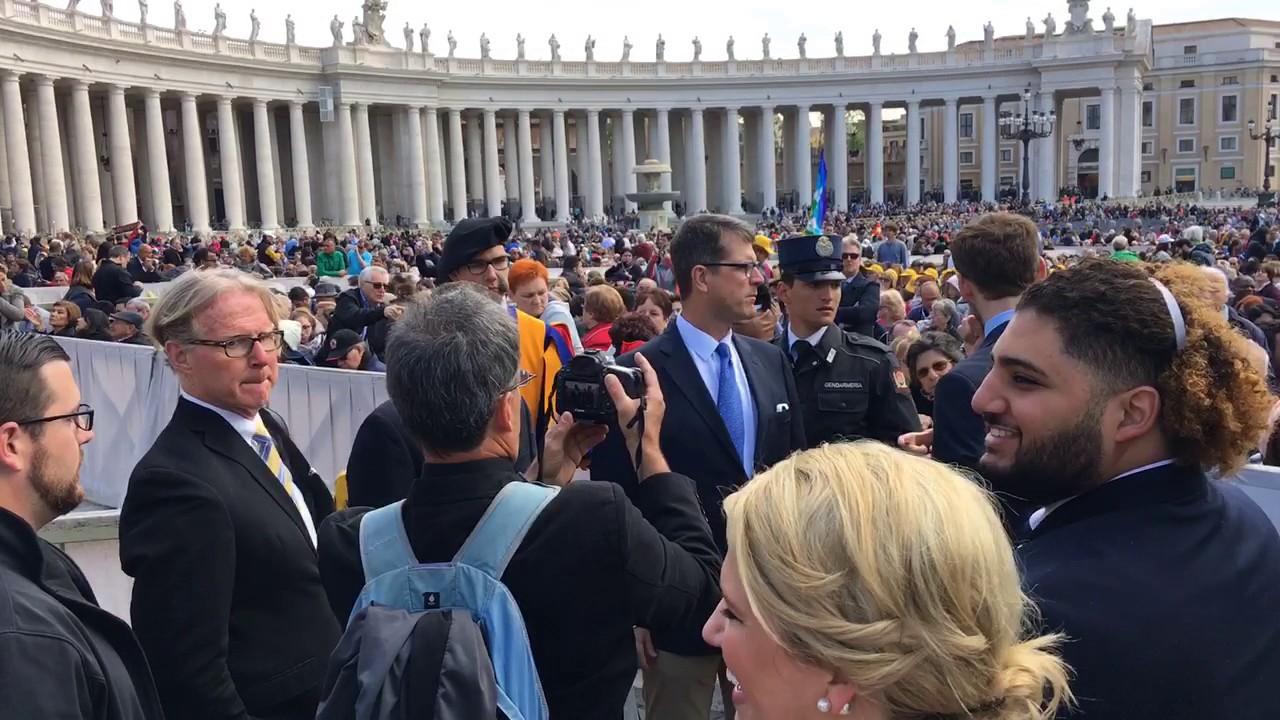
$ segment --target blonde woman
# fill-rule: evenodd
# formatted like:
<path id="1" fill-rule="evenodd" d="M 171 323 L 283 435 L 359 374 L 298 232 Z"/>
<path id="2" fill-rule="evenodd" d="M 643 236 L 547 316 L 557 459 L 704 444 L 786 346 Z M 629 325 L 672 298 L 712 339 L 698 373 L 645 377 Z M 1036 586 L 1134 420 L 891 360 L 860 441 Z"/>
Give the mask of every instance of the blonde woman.
<path id="1" fill-rule="evenodd" d="M 720 649 L 735 683 L 733 700 L 743 720 L 798 720 L 841 714 L 862 720 L 1045 720 L 1070 699 L 1066 668 L 1054 652 L 1057 636 L 1030 637 L 1025 634 L 1030 606 L 1022 592 L 1012 550 L 989 493 L 949 467 L 872 442 L 826 445 L 793 456 L 759 475 L 724 502 L 729 550 L 721 571 L 722 601 L 703 630 L 704 640 Z"/>

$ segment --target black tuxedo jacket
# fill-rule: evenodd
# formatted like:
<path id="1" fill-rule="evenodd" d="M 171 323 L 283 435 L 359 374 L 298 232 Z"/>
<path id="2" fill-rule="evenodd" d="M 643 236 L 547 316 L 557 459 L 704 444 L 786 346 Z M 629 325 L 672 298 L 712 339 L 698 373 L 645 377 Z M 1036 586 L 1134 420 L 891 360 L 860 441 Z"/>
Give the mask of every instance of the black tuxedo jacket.
<path id="1" fill-rule="evenodd" d="M 723 420 L 684 343 L 675 322 L 670 323 L 664 332 L 638 349 L 656 370 L 666 405 L 659 443 L 673 471 L 694 479 L 700 502 L 721 554 L 726 550 L 726 527 L 721 507 L 724 498 L 748 480 Z M 805 446 L 805 436 L 794 379 L 782 351 L 768 343 L 736 334 L 732 336 L 755 401 L 756 419 L 755 469 L 759 473 Z M 592 454 L 591 479 L 618 482 L 631 494 L 637 486 L 633 465 L 621 433 L 614 426 L 602 444 Z M 670 636 L 655 636 L 662 650 L 688 655 L 705 654 L 710 650 L 700 639 L 701 624 Z M 618 364 L 634 368 L 634 352 L 619 357 Z"/>
<path id="2" fill-rule="evenodd" d="M 1074 674 L 1070 685 L 1079 702 L 1078 713 L 1060 714 L 1092 720 L 1201 720 L 1205 718 L 1264 720 L 1280 717 L 1275 681 L 1280 680 L 1280 627 L 1275 613 L 1280 604 L 1280 535 L 1265 514 L 1237 486 L 1207 479 L 1200 469 L 1166 465 L 1116 479 L 1067 502 L 1048 514 L 1017 549 L 1027 591 L 1040 610 L 1045 631 L 1065 633 L 1060 652 Z"/>
<path id="3" fill-rule="evenodd" d="M 170 422 L 133 471 L 120 517 L 120 550 L 123 570 L 134 579 L 131 609 L 132 625 L 150 661 L 167 718 L 313 718 L 327 662 L 342 630 L 329 607 L 319 573 L 316 553 L 295 504 L 252 447 L 218 414 L 181 398 Z M 306 502 L 316 529 L 333 510 L 332 496 L 300 453 L 275 415 L 265 410 L 264 419 Z"/>

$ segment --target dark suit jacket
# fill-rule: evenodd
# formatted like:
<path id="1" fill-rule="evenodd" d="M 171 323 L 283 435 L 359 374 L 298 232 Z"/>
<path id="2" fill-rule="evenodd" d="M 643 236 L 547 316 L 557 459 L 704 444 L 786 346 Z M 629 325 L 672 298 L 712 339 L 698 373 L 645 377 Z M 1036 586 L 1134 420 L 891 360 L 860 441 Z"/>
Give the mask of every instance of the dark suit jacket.
<path id="1" fill-rule="evenodd" d="M 939 380 L 935 390 L 933 422 L 934 420 L 933 458 L 943 463 L 956 464 L 976 471 L 981 456 L 985 450 L 985 422 L 972 408 L 972 399 L 977 390 L 993 367 L 992 349 L 1006 328 L 1007 323 L 997 328 L 985 338 L 981 346 L 971 355 L 954 366 L 950 372 Z"/>
<path id="2" fill-rule="evenodd" d="M 133 627 L 151 663 L 167 717 L 171 720 L 203 718 L 313 718 L 326 664 L 342 630 L 331 612 L 320 579 L 317 557 L 295 505 L 252 447 L 220 415 L 181 398 L 171 421 L 133 471 L 120 517 L 120 548 L 123 571 L 134 578 L 131 611 Z M 316 528 L 334 509 L 329 491 L 279 426 L 271 433 L 307 504 Z"/>
<path id="3" fill-rule="evenodd" d="M 141 294 L 142 288 L 133 284 L 133 279 L 126 269 L 108 260 L 100 264 L 93 277 L 94 293 L 97 299 L 108 301 L 114 304 L 137 297 Z"/>
<path id="4" fill-rule="evenodd" d="M 1027 590 L 1040 609 L 1046 630 L 1063 632 L 1069 637 L 1060 650 L 1075 674 L 1070 685 L 1080 703 L 1079 716 L 1088 720 L 1202 720 L 1206 718 L 1270 720 L 1280 716 L 1275 684 L 1280 678 L 1280 625 L 1275 616 L 1280 603 L 1280 535 L 1264 513 L 1237 486 L 1208 480 L 1200 470 L 1166 465 L 1112 481 L 1066 503 L 1049 514 L 1018 549 Z"/>
<path id="5" fill-rule="evenodd" d="M 649 477 L 633 493 L 634 507 L 619 487 L 607 483 L 573 482 L 560 491 L 531 526 L 501 578 L 519 605 L 551 717 L 572 720 L 621 720 L 623 704 L 636 675 L 636 660 L 632 630 L 635 625 L 658 628 L 702 624 L 718 602 L 719 557 L 697 503 L 691 481 L 673 472 Z M 503 485 L 521 481 L 508 460 L 494 459 L 453 464 L 425 465 L 402 509 L 407 537 L 420 563 L 451 561 Z M 355 508 L 333 515 L 320 529 L 320 561 L 323 579 L 336 614 L 345 621 L 364 583 L 359 551 L 359 525 L 368 508 Z"/>
<path id="6" fill-rule="evenodd" d="M 406 498 L 413 483 L 421 474 L 425 459 L 422 451 L 407 430 L 392 401 L 388 400 L 376 408 L 363 422 L 357 432 L 346 468 L 347 478 L 348 506 L 377 508 Z M 519 454 L 514 465 L 516 472 L 524 473 L 537 457 L 535 428 L 527 405 L 521 401 L 522 419 Z"/>
<path id="7" fill-rule="evenodd" d="M 647 358 L 658 374 L 666 407 L 659 443 L 673 471 L 692 478 L 697 486 L 699 499 L 720 552 L 727 547 L 725 521 L 721 508 L 724 497 L 747 481 L 739 457 L 719 412 L 680 335 L 675 321 L 664 332 L 637 350 Z M 734 334 L 734 345 L 742 361 L 755 403 L 757 420 L 754 464 L 758 473 L 805 447 L 805 433 L 793 376 L 783 352 L 769 343 Z M 593 454 L 591 479 L 617 482 L 630 492 L 636 487 L 633 465 L 621 433 L 614 427 Z M 691 656 L 713 652 L 700 640 L 701 623 L 676 633 L 654 634 L 661 649 Z M 619 357 L 618 364 L 634 368 L 634 352 Z"/>
<path id="8" fill-rule="evenodd" d="M 870 280 L 865 273 L 860 274 L 843 282 L 841 286 L 841 296 L 836 315 L 836 323 L 845 330 L 876 338 L 876 319 L 879 307 L 880 286 L 878 282 Z"/>
<path id="9" fill-rule="evenodd" d="M 361 289 L 357 287 L 343 292 L 337 298 L 334 311 L 326 330 L 327 335 L 332 335 L 340 329 L 349 329 L 359 334 L 363 334 L 370 348 L 379 359 L 384 358 L 388 327 L 388 323 L 385 319 L 385 304 L 373 305 L 368 303 L 363 296 Z"/>

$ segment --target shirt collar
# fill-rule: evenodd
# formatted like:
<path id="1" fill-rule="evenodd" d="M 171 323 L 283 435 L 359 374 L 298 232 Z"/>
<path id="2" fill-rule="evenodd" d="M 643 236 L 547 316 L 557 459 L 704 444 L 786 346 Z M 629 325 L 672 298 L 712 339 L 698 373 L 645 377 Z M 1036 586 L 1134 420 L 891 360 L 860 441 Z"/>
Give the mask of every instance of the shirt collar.
<path id="1" fill-rule="evenodd" d="M 212 405 L 189 394 L 183 390 L 180 397 L 194 404 L 214 412 L 225 420 L 242 436 L 251 438 L 256 432 L 256 421 Z"/>
<path id="2" fill-rule="evenodd" d="M 703 360 L 710 360 L 720 343 L 732 341 L 733 334 L 731 330 L 723 339 L 717 340 L 702 330 L 694 326 L 681 315 L 676 320 L 677 329 L 690 353 Z"/>
<path id="3" fill-rule="evenodd" d="M 793 325 L 788 322 L 787 333 L 789 338 L 788 351 L 794 351 L 795 343 L 801 340 L 806 340 L 812 347 L 817 348 L 826 331 L 829 326 L 824 326 L 814 333 L 807 337 L 802 338 L 797 336 Z"/>
<path id="4" fill-rule="evenodd" d="M 1032 532 L 1041 524 L 1048 515 L 1077 496 L 1072 496 L 1049 504 L 1034 512 L 1027 522 Z M 1111 479 L 1108 483 L 1143 473 L 1150 470 L 1175 464 L 1175 459 L 1167 459 L 1145 465 L 1126 472 Z"/>
<path id="5" fill-rule="evenodd" d="M 996 315 L 984 323 L 984 337 L 989 336 L 996 330 L 1003 325 L 1008 323 L 1014 315 L 1015 310 L 1007 310 Z"/>

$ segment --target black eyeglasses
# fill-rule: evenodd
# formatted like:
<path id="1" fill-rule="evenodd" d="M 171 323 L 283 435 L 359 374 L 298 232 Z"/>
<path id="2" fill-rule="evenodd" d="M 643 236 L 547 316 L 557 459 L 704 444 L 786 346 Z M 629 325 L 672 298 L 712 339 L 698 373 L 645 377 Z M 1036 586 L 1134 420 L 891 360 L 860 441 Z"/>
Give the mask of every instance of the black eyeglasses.
<path id="1" fill-rule="evenodd" d="M 755 262 L 740 262 L 736 263 L 722 262 L 702 263 L 704 267 L 715 267 L 732 268 L 738 270 L 745 277 L 750 278 L 752 270 L 760 271 L 760 265 Z"/>
<path id="2" fill-rule="evenodd" d="M 16 421 L 19 426 L 45 423 L 68 419 L 73 419 L 77 427 L 83 431 L 91 431 L 94 424 L 94 411 L 88 404 L 79 404 L 76 412 L 52 416 Z"/>
<path id="3" fill-rule="evenodd" d="M 227 357 L 233 359 L 240 359 L 250 355 L 255 344 L 261 345 L 262 349 L 270 354 L 276 352 L 282 347 L 284 335 L 283 331 L 270 331 L 257 336 L 242 336 L 220 341 L 196 339 L 189 342 L 193 345 L 222 348 Z"/>
<path id="4" fill-rule="evenodd" d="M 497 270 L 504 270 L 508 268 L 510 264 L 510 258 L 506 255 L 502 255 L 491 260 L 485 261 L 475 261 L 467 263 L 466 267 L 469 272 L 474 275 L 481 275 L 485 273 L 490 266 Z"/>

